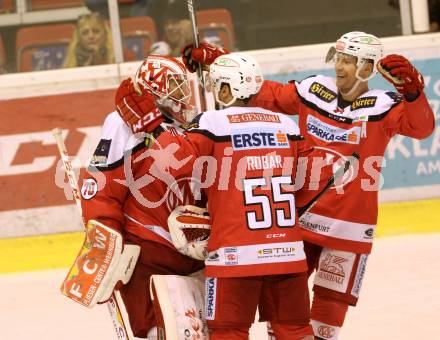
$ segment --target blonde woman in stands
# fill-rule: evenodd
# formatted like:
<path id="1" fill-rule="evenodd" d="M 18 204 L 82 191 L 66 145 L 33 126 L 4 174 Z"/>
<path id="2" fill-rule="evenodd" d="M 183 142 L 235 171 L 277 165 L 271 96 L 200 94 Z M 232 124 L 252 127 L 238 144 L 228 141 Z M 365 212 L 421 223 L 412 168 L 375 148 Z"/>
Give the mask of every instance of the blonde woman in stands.
<path id="1" fill-rule="evenodd" d="M 79 17 L 73 36 L 68 48 L 63 67 L 68 68 L 72 67 L 98 65 L 105 64 L 110 64 L 115 62 L 111 32 L 109 27 L 104 18 L 98 13 L 91 13 Z"/>

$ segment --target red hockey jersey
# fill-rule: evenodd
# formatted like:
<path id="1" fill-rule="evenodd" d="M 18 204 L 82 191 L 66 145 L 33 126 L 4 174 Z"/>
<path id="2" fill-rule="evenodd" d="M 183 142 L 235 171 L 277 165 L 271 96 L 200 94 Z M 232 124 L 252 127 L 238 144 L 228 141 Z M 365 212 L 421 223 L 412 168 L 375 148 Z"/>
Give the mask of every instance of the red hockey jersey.
<path id="1" fill-rule="evenodd" d="M 190 125 L 185 137 L 164 133 L 158 139 L 159 148 L 164 149 L 177 144 L 173 155 L 180 163 L 178 167 L 170 166 L 169 171 L 175 177 L 190 176 L 200 181 L 200 186 L 205 189 L 212 226 L 211 234 L 208 243 L 209 256 L 205 262 L 207 277 L 229 277 L 267 275 L 306 271 L 306 262 L 295 203 L 296 195 L 294 185 L 298 154 L 306 150 L 299 141 L 303 139 L 299 134 L 299 128 L 291 119 L 284 115 L 259 108 L 251 107 L 244 108 L 233 107 L 223 110 L 205 112 L 198 116 Z M 165 164 L 159 164 L 162 170 Z"/>
<path id="2" fill-rule="evenodd" d="M 362 95 L 345 108 L 338 108 L 338 91 L 333 78 L 322 76 L 313 76 L 298 82 L 291 82 L 286 85 L 271 81 L 265 81 L 261 90 L 251 101 L 252 105 L 290 114 L 298 114 L 300 131 L 308 141 L 330 161 L 345 158 L 355 152 L 360 155 L 359 170 L 351 169 L 338 189 L 334 188 L 324 195 L 310 211 L 302 217 L 300 222 L 305 240 L 330 248 L 359 253 L 370 253 L 377 222 L 379 180 L 383 156 L 388 142 L 395 134 L 399 134 L 419 139 L 428 137 L 434 129 L 434 116 L 424 92 L 413 102 L 404 101 L 399 94 L 380 90 L 370 90 Z"/>
<path id="3" fill-rule="evenodd" d="M 162 181 L 148 174 L 151 160 L 147 155 L 151 141 L 165 131 L 174 134 L 179 134 L 182 129 L 173 124 L 163 123 L 150 135 L 141 135 L 138 139 L 134 136 L 129 128 L 115 111 L 107 116 L 102 129 L 101 139 L 92 158 L 90 165 L 84 177 L 81 191 L 83 216 L 86 221 L 94 219 L 124 234 L 128 232 L 138 236 L 143 239 L 150 240 L 164 244 L 175 249 L 171 242 L 167 221 L 169 214 L 177 205 L 196 204 L 190 190 L 188 181 L 183 180 L 176 184 L 184 194 L 181 198 L 176 197 L 173 191 Z"/>

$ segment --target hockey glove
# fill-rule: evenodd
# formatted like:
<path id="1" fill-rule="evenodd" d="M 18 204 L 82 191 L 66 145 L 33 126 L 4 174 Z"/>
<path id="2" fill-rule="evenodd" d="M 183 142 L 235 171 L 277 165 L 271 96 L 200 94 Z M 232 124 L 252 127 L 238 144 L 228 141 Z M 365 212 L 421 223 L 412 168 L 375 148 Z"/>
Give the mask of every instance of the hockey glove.
<path id="1" fill-rule="evenodd" d="M 381 59 L 377 65 L 377 69 L 383 76 L 386 79 L 394 85 L 398 92 L 404 96 L 407 100 L 411 101 L 417 98 L 419 94 L 423 91 L 424 85 L 424 81 L 423 77 L 411 63 L 404 57 L 400 55 L 392 54 Z"/>
<path id="2" fill-rule="evenodd" d="M 159 126 L 164 120 L 164 118 L 156 106 L 154 96 L 149 92 L 135 87 L 132 79 L 128 78 L 121 83 L 116 93 L 115 99 L 116 109 L 118 113 L 131 129 L 132 129 L 133 133 L 142 132 L 151 132 Z"/>
<path id="3" fill-rule="evenodd" d="M 196 72 L 199 63 L 203 65 L 211 65 L 216 58 L 222 55 L 230 53 L 229 51 L 223 48 L 217 46 L 202 42 L 197 49 L 193 44 L 185 46 L 181 51 L 182 55 L 182 59 L 185 65 L 190 72 Z"/>

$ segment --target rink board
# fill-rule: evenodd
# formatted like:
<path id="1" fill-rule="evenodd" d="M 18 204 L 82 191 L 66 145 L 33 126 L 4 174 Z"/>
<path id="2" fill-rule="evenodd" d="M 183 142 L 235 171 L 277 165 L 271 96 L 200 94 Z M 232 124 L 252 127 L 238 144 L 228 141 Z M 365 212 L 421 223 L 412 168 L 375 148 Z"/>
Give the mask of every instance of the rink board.
<path id="1" fill-rule="evenodd" d="M 19 272 L 67 267 L 71 265 L 79 250 L 84 239 L 84 235 L 82 232 L 72 233 L 54 234 L 43 236 L 4 239 L 0 239 L 0 273 Z M 417 233 L 427 233 L 440 232 L 440 199 L 435 200 L 430 200 L 410 202 L 392 203 L 385 203 L 380 206 L 377 236 L 381 237 Z"/>
<path id="2" fill-rule="evenodd" d="M 138 63 L 126 63 L 118 65 L 106 65 L 74 69 L 2 75 L 0 79 L 0 90 L 2 97 L 0 108 L 0 186 L 4 195 L 0 195 L 0 238 L 29 236 L 50 233 L 81 231 L 81 226 L 72 205 L 73 201 L 66 200 L 67 184 L 59 164 L 59 154 L 50 132 L 53 127 L 63 127 L 63 137 L 70 155 L 77 157 L 82 167 L 87 163 L 99 139 L 101 125 L 107 113 L 113 110 L 115 89 L 120 80 L 134 73 Z M 440 127 L 436 127 L 432 136 L 421 142 L 398 136 L 392 140 L 386 152 L 386 166 L 383 170 L 384 183 L 380 196 L 381 203 L 440 197 Z M 254 51 L 249 52 L 259 60 L 266 78 L 283 81 L 295 79 L 299 80 L 311 74 L 332 74 L 332 68 L 323 62 L 323 58 L 330 44 L 315 45 Z M 383 38 L 386 52 L 400 52 L 410 57 L 425 76 L 426 92 L 438 120 L 440 116 L 440 33 L 405 37 Z M 391 88 L 382 78 L 376 76 L 372 81 L 371 87 Z"/>

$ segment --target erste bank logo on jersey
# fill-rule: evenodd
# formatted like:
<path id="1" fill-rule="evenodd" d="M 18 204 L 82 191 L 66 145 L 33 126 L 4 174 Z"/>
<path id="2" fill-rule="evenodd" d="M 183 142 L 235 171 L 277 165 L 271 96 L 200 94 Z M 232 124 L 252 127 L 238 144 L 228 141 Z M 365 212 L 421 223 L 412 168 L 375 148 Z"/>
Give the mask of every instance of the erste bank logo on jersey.
<path id="1" fill-rule="evenodd" d="M 289 148 L 288 136 L 284 130 L 275 128 L 271 128 L 255 127 L 256 128 L 233 129 L 231 134 L 232 138 L 233 150 L 263 149 L 272 148 Z"/>
<path id="2" fill-rule="evenodd" d="M 327 142 L 336 142 L 354 144 L 359 144 L 361 131 L 360 127 L 356 126 L 349 129 L 345 129 L 339 128 L 323 122 L 317 118 L 311 115 L 307 115 L 307 130 L 309 134 L 317 138 Z"/>

